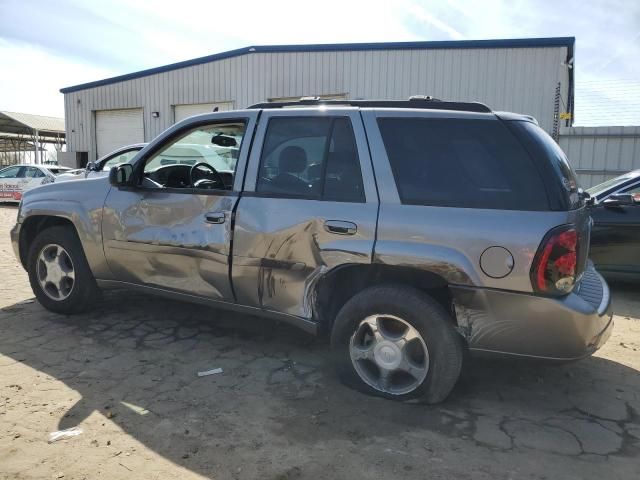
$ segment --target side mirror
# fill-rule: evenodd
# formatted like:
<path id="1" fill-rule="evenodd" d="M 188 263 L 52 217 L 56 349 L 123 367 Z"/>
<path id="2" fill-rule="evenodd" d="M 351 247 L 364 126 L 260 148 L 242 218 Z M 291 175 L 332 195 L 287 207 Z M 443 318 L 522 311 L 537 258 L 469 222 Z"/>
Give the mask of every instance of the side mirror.
<path id="1" fill-rule="evenodd" d="M 86 166 L 86 170 L 87 172 L 96 171 L 97 169 L 96 163 L 94 162 L 88 162 Z"/>
<path id="2" fill-rule="evenodd" d="M 603 205 L 606 207 L 614 207 L 634 205 L 635 201 L 633 194 L 611 194 L 605 201 L 604 199 Z"/>
<path id="3" fill-rule="evenodd" d="M 126 186 L 131 186 L 133 179 L 133 165 L 126 163 L 112 167 L 109 171 L 109 181 L 111 185 L 119 187 Z"/>

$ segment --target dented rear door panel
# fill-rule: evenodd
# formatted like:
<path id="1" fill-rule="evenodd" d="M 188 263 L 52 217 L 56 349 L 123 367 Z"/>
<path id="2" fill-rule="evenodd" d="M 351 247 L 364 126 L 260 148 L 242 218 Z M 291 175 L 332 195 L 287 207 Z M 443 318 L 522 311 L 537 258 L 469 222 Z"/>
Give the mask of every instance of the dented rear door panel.
<path id="1" fill-rule="evenodd" d="M 346 264 L 371 264 L 377 212 L 377 204 L 355 204 L 296 199 L 266 198 L 243 196 L 236 216 L 233 264 L 233 281 L 236 294 L 239 303 L 307 318 L 311 317 L 311 295 L 318 279 L 332 268 Z M 327 230 L 326 223 L 337 219 L 348 219 L 358 226 L 354 235 L 337 234 Z"/>

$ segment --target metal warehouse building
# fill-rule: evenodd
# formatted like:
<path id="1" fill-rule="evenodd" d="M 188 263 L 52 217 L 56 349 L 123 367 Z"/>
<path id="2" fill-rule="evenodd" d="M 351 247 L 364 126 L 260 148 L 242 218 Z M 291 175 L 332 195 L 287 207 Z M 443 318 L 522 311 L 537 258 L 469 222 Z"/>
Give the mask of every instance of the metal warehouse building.
<path id="1" fill-rule="evenodd" d="M 541 126 L 557 138 L 561 114 L 571 114 L 573 110 L 573 55 L 575 39 L 571 37 L 556 38 L 351 44 L 272 46 L 249 47 L 62 89 L 64 95 L 67 149 L 66 163 L 80 166 L 122 145 L 148 141 L 176 122 L 188 116 L 211 111 L 243 108 L 256 103 L 312 96 L 343 99 L 406 99 L 412 95 L 424 94 L 447 100 L 484 102 L 495 110 L 504 110 L 530 114 L 537 118 Z"/>

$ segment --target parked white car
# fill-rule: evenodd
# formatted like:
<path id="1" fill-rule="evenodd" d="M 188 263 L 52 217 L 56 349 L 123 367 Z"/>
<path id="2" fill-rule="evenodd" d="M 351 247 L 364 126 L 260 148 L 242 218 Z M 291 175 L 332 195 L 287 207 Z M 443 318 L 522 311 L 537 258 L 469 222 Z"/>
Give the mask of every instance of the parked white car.
<path id="1" fill-rule="evenodd" d="M 54 182 L 55 178 L 59 175 L 72 169 L 66 167 L 62 167 L 55 165 L 41 165 L 19 164 L 9 166 L 0 170 L 0 201 L 5 202 L 19 202 L 25 192 L 40 185 Z"/>
<path id="2" fill-rule="evenodd" d="M 126 163 L 133 159 L 138 152 L 147 144 L 142 143 L 140 144 L 135 144 L 122 147 L 106 155 L 94 162 L 90 162 L 85 169 L 81 169 L 71 170 L 63 174 L 56 177 L 55 181 L 59 182 L 89 178 L 107 176 L 111 167 L 121 163 Z"/>

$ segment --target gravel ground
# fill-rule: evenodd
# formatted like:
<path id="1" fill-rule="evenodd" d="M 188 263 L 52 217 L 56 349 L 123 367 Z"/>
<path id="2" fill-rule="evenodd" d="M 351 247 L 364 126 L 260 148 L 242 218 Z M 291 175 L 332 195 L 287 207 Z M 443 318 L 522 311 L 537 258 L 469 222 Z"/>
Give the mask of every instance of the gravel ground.
<path id="1" fill-rule="evenodd" d="M 327 345 L 289 327 L 269 321 L 121 291 L 108 292 L 89 314 L 67 317 L 47 312 L 34 301 L 25 273 L 15 259 L 7 236 L 16 216 L 16 207 L 0 206 L 0 442 L 0 478 L 129 479 L 213 478 L 218 479 L 425 478 L 535 479 L 640 478 L 640 298 L 637 285 L 613 285 L 616 327 L 609 342 L 592 358 L 562 366 L 534 363 L 469 360 L 458 386 L 445 404 L 433 407 L 395 403 L 362 395 L 340 385 L 326 367 Z M 49 445 L 49 432 L 79 426 L 83 434 Z M 222 374 L 198 377 L 197 372 L 222 367 Z"/>

